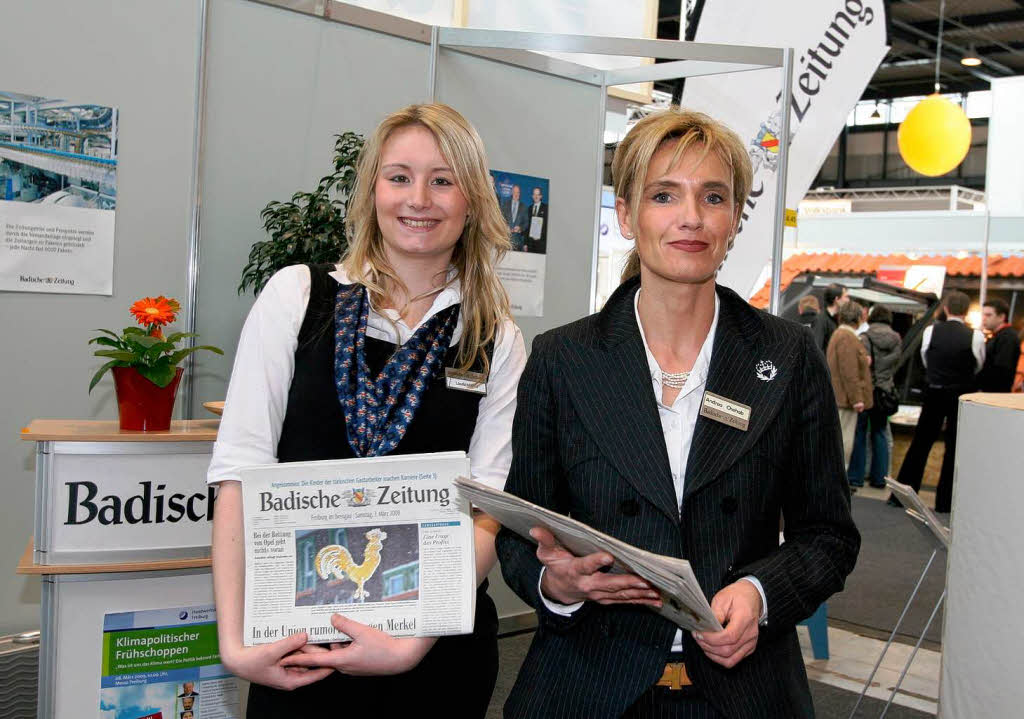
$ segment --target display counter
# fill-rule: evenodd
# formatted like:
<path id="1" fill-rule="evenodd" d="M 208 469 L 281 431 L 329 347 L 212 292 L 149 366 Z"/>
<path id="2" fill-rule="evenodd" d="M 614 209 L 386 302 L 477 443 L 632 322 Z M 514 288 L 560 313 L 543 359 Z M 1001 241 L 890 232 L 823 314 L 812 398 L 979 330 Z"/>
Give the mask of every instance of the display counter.
<path id="1" fill-rule="evenodd" d="M 35 529 L 18 566 L 18 573 L 40 575 L 42 600 L 38 717 L 94 716 L 102 706 L 110 708 L 145 695 L 152 715 L 177 716 L 184 707 L 185 683 L 194 682 L 198 692 L 197 717 L 235 717 L 238 709 L 237 681 L 217 663 L 210 558 L 210 538 L 215 492 L 205 481 L 219 420 L 175 421 L 167 432 L 124 432 L 116 422 L 37 420 L 21 431 L 22 439 L 36 443 Z"/>

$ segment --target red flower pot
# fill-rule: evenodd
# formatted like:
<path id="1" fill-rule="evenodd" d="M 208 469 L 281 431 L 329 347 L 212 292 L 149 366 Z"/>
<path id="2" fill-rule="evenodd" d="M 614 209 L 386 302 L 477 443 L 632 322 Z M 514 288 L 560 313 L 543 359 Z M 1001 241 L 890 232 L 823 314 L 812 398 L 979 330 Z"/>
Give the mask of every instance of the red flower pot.
<path id="1" fill-rule="evenodd" d="M 165 431 L 169 429 L 178 386 L 183 372 L 182 368 L 177 368 L 173 380 L 164 388 L 159 387 L 130 367 L 112 367 L 119 412 L 120 429 L 140 431 Z"/>

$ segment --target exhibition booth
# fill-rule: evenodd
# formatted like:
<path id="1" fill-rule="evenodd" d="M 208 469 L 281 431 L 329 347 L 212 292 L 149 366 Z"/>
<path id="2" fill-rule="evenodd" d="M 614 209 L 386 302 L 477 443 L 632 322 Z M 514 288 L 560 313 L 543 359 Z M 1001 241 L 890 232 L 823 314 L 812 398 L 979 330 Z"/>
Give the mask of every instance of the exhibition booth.
<path id="1" fill-rule="evenodd" d="M 0 604 L 10 623 L 40 627 L 38 718 L 93 715 L 104 691 L 158 680 L 123 663 L 116 649 L 143 630 L 178 633 L 167 641 L 195 659 L 186 666 L 158 665 L 159 682 L 175 685 L 174 711 L 193 711 L 186 684 L 203 683 L 208 717 L 238 717 L 239 686 L 216 660 L 209 532 L 215 496 L 204 479 L 219 425 L 202 404 L 224 398 L 240 330 L 253 301 L 236 284 L 253 244 L 265 238 L 260 211 L 331 172 L 331 150 L 341 132 L 368 133 L 391 110 L 432 99 L 456 107 L 478 129 L 485 143 L 497 192 L 532 183 L 550 204 L 547 245 L 537 255 L 516 254 L 502 270 L 528 348 L 537 335 L 593 312 L 598 282 L 608 89 L 616 85 L 771 68 L 781 70 L 780 106 L 790 107 L 795 69 L 793 49 L 438 27 L 329 0 L 208 0 L 111 3 L 58 0 L 61 23 L 50 22 L 55 4 L 24 3 L 8 11 L 14 27 L 46 27 L 52 52 L 41 53 L 35 33 L 10 33 L 0 48 L 0 65 L 11 70 L 5 84 L 45 96 L 95 100 L 117 110 L 108 153 L 117 145 L 117 234 L 108 289 L 99 293 L 5 292 L 0 331 L 8 340 L 4 365 L 6 418 L 0 425 L 0 452 L 5 458 L 5 515 L 0 538 L 8 550 L 0 571 L 19 578 L 0 587 Z M 941 717 L 1010 716 L 1023 697 L 1013 691 L 1015 617 L 1011 604 L 1021 581 L 1013 560 L 1024 550 L 1011 515 L 1019 491 L 1001 480 L 1016 473 L 1004 449 L 1024 430 L 1024 404 L 991 395 L 971 395 L 963 402 L 943 635 Z M 84 345 L 90 327 L 120 326 L 128 299 L 158 293 L 182 299 L 181 329 L 225 348 L 225 355 L 193 355 L 182 378 L 174 424 L 167 432 L 128 432 L 109 420 L 116 406 L 111 382 L 84 389 L 97 364 Z M 791 113 L 782 113 L 775 172 L 769 269 L 758 304 L 777 314 L 787 276 L 782 262 L 787 252 L 860 247 L 865 236 L 883 247 L 895 238 L 928 237 L 929 246 L 978 246 L 994 252 L 1016 251 L 1023 218 L 975 212 L 879 213 L 802 220 L 793 246 L 783 249 Z M 506 586 L 496 568 L 488 578 L 503 632 L 533 629 L 536 615 Z M 598 69 L 553 52 L 668 59 L 627 69 Z M 97 201 L 115 196 L 98 182 Z"/>

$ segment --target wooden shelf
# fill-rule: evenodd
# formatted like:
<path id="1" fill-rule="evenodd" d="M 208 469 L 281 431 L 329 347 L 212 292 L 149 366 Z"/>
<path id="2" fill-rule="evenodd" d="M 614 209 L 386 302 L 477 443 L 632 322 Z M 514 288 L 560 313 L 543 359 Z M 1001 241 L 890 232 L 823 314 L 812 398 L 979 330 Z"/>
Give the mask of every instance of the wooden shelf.
<path id="1" fill-rule="evenodd" d="M 71 441 L 94 442 L 160 442 L 215 441 L 220 419 L 186 420 L 172 421 L 171 428 L 166 431 L 122 431 L 117 421 L 102 421 L 47 419 L 36 419 L 21 430 L 21 439 L 28 441 Z"/>
<path id="2" fill-rule="evenodd" d="M 16 574 L 32 575 L 93 574 L 103 573 L 134 572 L 186 569 L 211 567 L 211 557 L 147 561 L 143 562 L 129 562 L 94 564 L 52 565 L 40 565 L 33 562 L 34 542 L 30 539 L 18 563 L 16 570 Z"/>

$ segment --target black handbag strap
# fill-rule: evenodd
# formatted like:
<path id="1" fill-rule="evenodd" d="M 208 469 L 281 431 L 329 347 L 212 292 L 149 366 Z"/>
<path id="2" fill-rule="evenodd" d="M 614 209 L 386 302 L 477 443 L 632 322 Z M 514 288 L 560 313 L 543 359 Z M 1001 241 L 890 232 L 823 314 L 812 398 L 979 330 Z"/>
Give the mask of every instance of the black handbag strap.
<path id="1" fill-rule="evenodd" d="M 866 330 L 864 335 L 867 339 L 870 347 L 871 365 L 871 370 L 872 382 L 874 385 L 875 379 L 875 362 L 876 364 L 873 342 L 870 336 Z"/>

